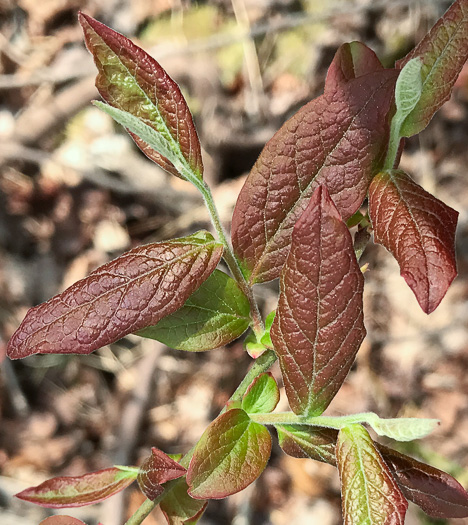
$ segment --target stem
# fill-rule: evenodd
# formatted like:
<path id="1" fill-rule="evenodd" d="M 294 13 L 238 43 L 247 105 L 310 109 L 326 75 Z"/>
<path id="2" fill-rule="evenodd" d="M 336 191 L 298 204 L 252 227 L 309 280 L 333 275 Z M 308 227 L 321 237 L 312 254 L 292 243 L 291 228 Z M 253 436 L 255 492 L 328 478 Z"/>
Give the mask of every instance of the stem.
<path id="1" fill-rule="evenodd" d="M 233 276 L 242 290 L 249 300 L 252 323 L 252 328 L 255 334 L 260 338 L 264 332 L 264 324 L 256 301 L 251 287 L 246 280 L 230 245 L 220 220 L 218 212 L 214 202 L 210 188 L 206 184 L 202 182 L 196 185 L 203 197 L 211 218 L 211 220 L 219 238 L 225 248 L 223 256 Z"/>
<path id="2" fill-rule="evenodd" d="M 241 400 L 250 385 L 255 378 L 269 369 L 277 359 L 276 355 L 272 350 L 268 350 L 257 359 L 231 397 L 228 402 Z M 146 499 L 132 516 L 128 520 L 124 525 L 140 525 L 142 522 L 171 490 L 179 480 L 169 481 L 165 486 L 164 492 L 154 500 Z M 181 459 L 180 464 L 186 468 L 188 467 L 191 459 L 195 450 L 195 446 Z M 226 411 L 226 405 L 221 411 L 219 415 Z"/>
<path id="3" fill-rule="evenodd" d="M 401 141 L 400 132 L 402 122 L 395 115 L 391 123 L 389 142 L 387 153 L 384 163 L 383 168 L 385 170 L 394 168 L 399 147 L 400 141 Z"/>
<path id="4" fill-rule="evenodd" d="M 371 424 L 380 419 L 376 414 L 371 412 L 367 413 L 361 413 L 345 416 L 340 416 L 336 417 L 330 416 L 322 416 L 310 417 L 298 416 L 291 412 L 266 413 L 250 414 L 250 418 L 254 421 L 265 425 L 290 424 L 316 426 L 336 429 L 340 429 L 351 424 L 358 423 L 364 423 Z"/>

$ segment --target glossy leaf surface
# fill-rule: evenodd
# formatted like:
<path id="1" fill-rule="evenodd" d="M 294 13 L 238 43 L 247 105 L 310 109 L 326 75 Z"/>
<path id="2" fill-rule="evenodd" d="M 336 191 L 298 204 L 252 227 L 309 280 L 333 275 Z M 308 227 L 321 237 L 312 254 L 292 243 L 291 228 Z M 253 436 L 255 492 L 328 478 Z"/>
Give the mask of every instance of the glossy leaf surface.
<path id="1" fill-rule="evenodd" d="M 96 80 L 96 85 L 102 97 L 111 105 L 136 117 L 159 133 L 168 146 L 177 156 L 182 164 L 199 179 L 202 179 L 203 169 L 200 145 L 190 112 L 183 96 L 178 86 L 167 74 L 157 61 L 125 37 L 87 15 L 80 13 L 79 18 L 84 32 L 86 44 L 93 57 L 99 73 Z M 185 178 L 184 174 L 159 152 L 151 148 L 135 135 L 131 135 L 137 144 L 147 156 L 172 174 Z"/>
<path id="2" fill-rule="evenodd" d="M 292 457 L 301 458 L 308 458 L 334 465 L 336 465 L 335 454 L 335 446 L 338 435 L 338 431 L 333 429 L 312 427 L 303 425 L 277 425 L 276 428 L 278 435 L 279 443 L 284 452 Z"/>
<path id="3" fill-rule="evenodd" d="M 398 484 L 405 498 L 420 506 L 422 510 L 433 517 L 444 518 L 457 518 L 468 517 L 468 494 L 456 479 L 444 472 L 383 445 L 376 443 L 375 445 L 387 464 Z M 327 463 L 336 466 L 335 447 L 339 431 L 332 429 L 318 428 L 296 425 L 278 425 L 277 428 L 280 445 L 285 453 L 294 457 L 303 458 L 309 458 Z"/>
<path id="4" fill-rule="evenodd" d="M 214 270 L 222 255 L 223 248 L 208 232 L 200 232 L 188 237 L 138 247 L 97 269 L 87 277 L 48 301 L 30 310 L 9 343 L 7 351 L 10 358 L 15 359 L 38 353 L 72 353 L 87 354 L 126 335 L 149 325 L 153 325 L 182 306 L 186 300 L 208 277 Z"/>
<path id="5" fill-rule="evenodd" d="M 372 441 L 366 430 L 360 425 L 351 425 L 339 431 L 336 449 L 336 458 L 341 481 L 343 519 L 344 525 L 404 525 L 405 516 L 408 504 L 387 466 Z"/>
<path id="6" fill-rule="evenodd" d="M 254 413 L 268 413 L 273 411 L 279 402 L 280 394 L 278 386 L 273 376 L 269 373 L 264 373 L 257 377 L 252 383 L 243 397 L 242 404 L 242 409 L 249 414 Z"/>
<path id="7" fill-rule="evenodd" d="M 422 71 L 422 94 L 416 106 L 407 117 L 401 128 L 402 136 L 408 137 L 418 133 L 425 128 L 435 113 L 450 96 L 452 88 L 462 68 L 468 57 L 468 0 L 457 0 L 418 45 L 404 58 L 397 63 L 397 67 L 401 68 L 412 58 L 421 57 L 423 62 Z"/>
<path id="8" fill-rule="evenodd" d="M 321 184 L 327 187 L 341 215 L 345 220 L 355 213 L 364 199 L 376 165 L 383 155 L 388 137 L 389 126 L 387 116 L 391 104 L 397 71 L 393 70 L 382 70 L 350 80 L 335 90 L 326 88 L 324 94 L 303 107 L 290 119 L 282 127 L 266 145 L 241 191 L 234 211 L 232 225 L 232 237 L 234 249 L 251 283 L 267 281 L 278 277 L 288 254 L 293 227 L 304 211 L 315 188 Z"/>
<path id="9" fill-rule="evenodd" d="M 185 479 L 181 479 L 163 499 L 160 504 L 160 508 L 164 514 L 169 525 L 195 525 L 201 517 L 207 506 L 207 502 L 203 500 L 191 498 L 188 494 L 188 486 Z"/>
<path id="10" fill-rule="evenodd" d="M 110 468 L 75 477 L 58 477 L 50 479 L 35 487 L 28 488 L 15 496 L 21 499 L 48 508 L 55 508 L 78 507 L 93 504 L 101 501 L 121 491 L 131 484 L 135 479 L 137 474 L 124 471 L 114 468 Z"/>
<path id="11" fill-rule="evenodd" d="M 233 278 L 216 269 L 205 282 L 190 296 L 182 307 L 174 313 L 164 318 L 156 325 L 145 328 L 136 334 L 141 336 L 155 339 L 174 349 L 190 351 L 202 351 L 220 347 L 241 336 L 248 327 L 250 322 L 250 309 L 248 300 Z"/>
<path id="12" fill-rule="evenodd" d="M 213 421 L 204 433 L 197 445 L 187 473 L 187 482 L 190 488 L 189 493 L 192 497 L 199 499 L 220 499 L 240 491 L 257 479 L 264 469 L 270 456 L 272 442 L 268 430 L 262 425 L 252 421 L 244 410 L 236 408 L 226 412 Z"/>
<path id="13" fill-rule="evenodd" d="M 342 44 L 338 49 L 328 70 L 327 75 L 325 89 L 333 91 L 341 87 L 345 83 L 352 79 L 357 78 L 366 74 L 382 70 L 383 66 L 374 51 L 359 41 L 356 41 L 348 43 Z"/>
<path id="14" fill-rule="evenodd" d="M 458 213 L 454 210 L 427 192 L 417 184 L 402 170 L 387 170 L 377 175 L 372 182 L 369 191 L 369 211 L 374 231 L 374 240 L 384 246 L 394 255 L 400 266 L 401 274 L 414 293 L 424 313 L 431 313 L 439 304 L 457 273 L 454 242 Z"/>
<path id="15" fill-rule="evenodd" d="M 151 456 L 146 459 L 140 467 L 137 478 L 138 483 L 142 491 L 148 499 L 153 500 L 157 498 L 162 493 L 164 489 L 161 484 L 171 480 L 179 478 L 185 475 L 186 469 L 159 449 L 153 447 Z"/>
<path id="16" fill-rule="evenodd" d="M 438 518 L 468 518 L 468 494 L 458 481 L 448 474 L 440 470 L 430 466 L 382 445 L 378 446 L 387 464 L 397 480 L 405 497 L 421 507 L 428 515 Z"/>
<path id="17" fill-rule="evenodd" d="M 364 280 L 354 253 L 352 238 L 346 225 L 342 220 L 325 187 L 319 187 L 315 192 L 308 207 L 294 228 L 291 249 L 281 276 L 279 301 L 276 315 L 271 331 L 271 336 L 279 361 L 290 406 L 296 414 L 312 416 L 321 414 L 331 401 L 343 382 L 350 369 L 365 334 L 362 300 Z"/>
<path id="18" fill-rule="evenodd" d="M 46 518 L 45 520 L 41 521 L 39 525 L 87 525 L 79 519 L 64 515 L 56 515 Z"/>

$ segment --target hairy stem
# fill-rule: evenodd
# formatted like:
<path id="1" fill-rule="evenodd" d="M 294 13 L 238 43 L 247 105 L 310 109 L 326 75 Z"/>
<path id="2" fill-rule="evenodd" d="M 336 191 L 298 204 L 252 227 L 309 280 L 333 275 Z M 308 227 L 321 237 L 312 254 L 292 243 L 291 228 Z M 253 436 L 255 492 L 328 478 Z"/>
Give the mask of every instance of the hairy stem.
<path id="1" fill-rule="evenodd" d="M 277 358 L 275 354 L 272 350 L 268 350 L 256 360 L 236 390 L 230 398 L 228 403 L 241 400 L 252 381 L 261 374 L 267 371 L 273 364 Z M 124 525 L 140 525 L 143 521 L 170 491 L 179 480 L 174 480 L 166 483 L 164 492 L 154 500 L 146 499 L 133 515 L 128 520 Z M 193 455 L 195 449 L 195 445 L 180 461 L 181 465 L 187 468 Z M 219 414 L 220 415 L 226 411 L 226 405 Z"/>
<path id="2" fill-rule="evenodd" d="M 264 324 L 256 301 L 252 289 L 246 280 L 231 247 L 221 223 L 217 209 L 214 202 L 210 188 L 204 182 L 196 185 L 203 197 L 211 218 L 214 227 L 220 241 L 224 246 L 225 250 L 223 256 L 233 276 L 249 300 L 252 323 L 252 328 L 256 335 L 261 336 L 264 332 Z"/>

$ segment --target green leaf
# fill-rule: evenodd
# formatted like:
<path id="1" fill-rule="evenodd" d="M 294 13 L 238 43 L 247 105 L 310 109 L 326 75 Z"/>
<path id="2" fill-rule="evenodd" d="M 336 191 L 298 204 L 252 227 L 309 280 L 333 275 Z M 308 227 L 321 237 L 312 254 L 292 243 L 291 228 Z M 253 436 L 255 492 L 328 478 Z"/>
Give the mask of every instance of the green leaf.
<path id="1" fill-rule="evenodd" d="M 397 62 L 396 66 L 402 68 L 412 59 L 418 57 L 422 58 L 422 93 L 417 103 L 403 124 L 401 130 L 402 136 L 408 137 L 418 133 L 425 128 L 435 113 L 450 96 L 454 84 L 462 68 L 468 57 L 468 0 L 457 0 L 452 5 L 421 42 L 403 59 Z"/>
<path id="2" fill-rule="evenodd" d="M 277 383 L 271 373 L 264 373 L 257 377 L 248 388 L 243 397 L 242 404 L 242 409 L 249 414 L 254 413 L 268 413 L 273 411 L 279 402 L 280 394 Z"/>
<path id="3" fill-rule="evenodd" d="M 423 438 L 432 432 L 440 423 L 438 419 L 414 418 L 405 418 L 383 419 L 379 418 L 376 414 L 375 420 L 369 421 L 367 422 L 379 436 L 385 436 L 401 442 L 410 441 Z"/>
<path id="4" fill-rule="evenodd" d="M 392 475 L 366 430 L 361 425 L 355 424 L 340 430 L 336 447 L 336 458 L 341 480 L 343 520 L 344 525 L 403 525 L 408 504 Z"/>
<path id="5" fill-rule="evenodd" d="M 48 508 L 55 508 L 78 507 L 93 504 L 101 501 L 119 492 L 128 486 L 137 478 L 137 472 L 124 471 L 117 468 L 106 469 L 86 474 L 82 476 L 70 477 L 58 477 L 50 479 L 35 487 L 29 488 L 17 494 L 17 498 Z"/>
<path id="6" fill-rule="evenodd" d="M 219 270 L 215 270 L 196 292 L 190 296 L 182 307 L 174 313 L 164 318 L 157 324 L 136 332 L 140 336 L 157 340 L 174 349 L 190 351 L 203 351 L 220 347 L 239 337 L 248 328 L 250 321 L 250 309 L 248 299 L 240 289 L 235 280 Z"/>
<path id="7" fill-rule="evenodd" d="M 253 422 L 245 411 L 241 409 L 232 409 L 219 416 L 206 430 L 196 446 L 187 474 L 187 482 L 190 488 L 189 494 L 196 499 L 221 499 L 242 490 L 258 478 L 266 466 L 271 452 L 271 437 L 268 431 L 263 425 Z"/>
<path id="8" fill-rule="evenodd" d="M 419 57 L 410 60 L 402 69 L 396 83 L 395 94 L 395 100 L 397 111 L 393 119 L 403 122 L 405 118 L 409 115 L 416 105 L 421 97 L 423 85 L 422 84 L 421 72 L 422 68 L 422 61 Z"/>
<path id="9" fill-rule="evenodd" d="M 163 512 L 169 525 L 195 525 L 201 517 L 205 510 L 207 505 L 206 501 L 190 497 L 187 492 L 189 487 L 184 479 L 180 479 L 164 497 L 160 504 L 161 511 Z"/>
<path id="10" fill-rule="evenodd" d="M 82 26 L 88 50 L 92 53 L 98 72 L 95 84 L 104 100 L 118 110 L 113 114 L 107 110 L 114 117 L 122 118 L 129 123 L 127 127 L 136 143 L 149 158 L 174 175 L 193 182 L 202 181 L 203 168 L 200 144 L 189 109 L 177 84 L 171 79 L 157 61 L 125 37 L 87 15 L 80 13 L 79 20 Z M 140 128 L 126 114 L 130 114 L 142 123 Z M 158 139 L 148 132 L 145 126 L 152 128 Z M 138 135 L 139 130 L 146 136 Z"/>

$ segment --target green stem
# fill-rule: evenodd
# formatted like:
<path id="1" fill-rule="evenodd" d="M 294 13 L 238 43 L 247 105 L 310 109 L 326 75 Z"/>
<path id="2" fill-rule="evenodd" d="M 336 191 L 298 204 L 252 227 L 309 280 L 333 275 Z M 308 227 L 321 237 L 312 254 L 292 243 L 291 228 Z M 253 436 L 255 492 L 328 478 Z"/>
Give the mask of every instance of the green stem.
<path id="1" fill-rule="evenodd" d="M 396 159 L 398 152 L 399 145 L 401 140 L 400 134 L 401 124 L 400 120 L 394 116 L 391 123 L 389 142 L 387 153 L 384 163 L 383 168 L 385 170 L 392 169 L 395 167 Z"/>
<path id="2" fill-rule="evenodd" d="M 243 396 L 254 379 L 269 369 L 273 365 L 277 358 L 275 354 L 272 350 L 268 350 L 257 359 L 227 403 L 241 400 Z M 128 520 L 124 525 L 140 525 L 144 519 L 148 516 L 174 486 L 180 480 L 174 480 L 166 483 L 164 492 L 157 498 L 153 501 L 146 499 L 133 515 Z M 181 459 L 180 464 L 186 468 L 188 467 L 191 459 L 195 450 L 195 446 Z M 226 411 L 226 405 L 219 414 L 220 415 Z"/>
<path id="3" fill-rule="evenodd" d="M 380 419 L 376 414 L 371 412 L 367 413 L 362 413 L 345 416 L 340 416 L 336 417 L 330 416 L 319 416 L 311 417 L 299 416 L 291 412 L 266 413 L 250 414 L 251 419 L 256 422 L 266 425 L 290 424 L 314 426 L 336 429 L 340 429 L 351 424 L 362 423 L 373 424 L 376 420 Z"/>
<path id="4" fill-rule="evenodd" d="M 251 287 L 246 280 L 231 247 L 221 223 L 217 209 L 215 205 L 211 191 L 206 183 L 201 182 L 196 185 L 203 197 L 211 218 L 211 220 L 219 238 L 225 248 L 223 256 L 233 276 L 249 300 L 252 323 L 252 328 L 256 335 L 260 337 L 264 332 L 264 324 L 256 301 Z"/>

